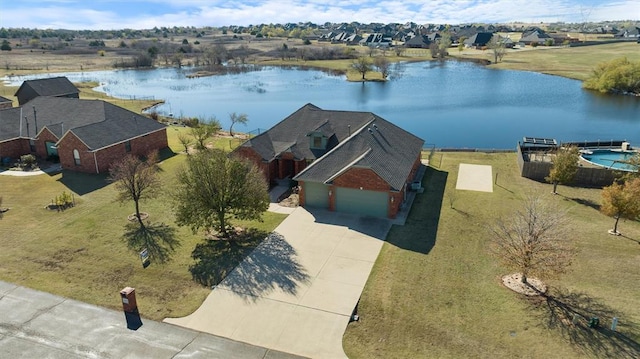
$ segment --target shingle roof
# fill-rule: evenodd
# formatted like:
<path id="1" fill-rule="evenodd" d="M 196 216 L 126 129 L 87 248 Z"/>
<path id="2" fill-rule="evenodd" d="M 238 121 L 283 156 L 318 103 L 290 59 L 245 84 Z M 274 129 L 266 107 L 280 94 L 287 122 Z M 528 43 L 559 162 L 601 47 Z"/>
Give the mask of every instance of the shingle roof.
<path id="1" fill-rule="evenodd" d="M 0 103 L 11 102 L 13 101 L 9 99 L 2 96 L 0 96 Z"/>
<path id="2" fill-rule="evenodd" d="M 277 157 L 284 151 L 293 153 L 296 159 L 300 160 L 305 159 L 314 160 L 327 152 L 310 149 L 310 141 L 307 135 L 311 132 L 320 132 L 328 138 L 328 150 L 349 136 L 350 133 L 361 127 L 374 117 L 373 113 L 323 110 L 312 104 L 306 104 L 267 131 L 247 141 L 241 146 L 253 148 L 264 160 L 269 161 Z"/>
<path id="3" fill-rule="evenodd" d="M 368 168 L 372 170 L 389 184 L 394 190 L 401 190 L 422 148 L 424 141 L 408 132 L 376 115 L 367 113 L 370 120 L 361 127 L 355 130 L 351 136 L 343 141 L 329 152 L 314 162 L 297 175 L 294 179 L 303 181 L 329 183 L 340 174 L 352 167 Z"/>
<path id="4" fill-rule="evenodd" d="M 60 139 L 70 130 L 77 136 L 93 151 L 105 147 L 136 137 L 162 129 L 166 126 L 154 120 L 100 100 L 83 100 L 72 98 L 44 97 L 38 97 L 18 108 L 0 110 L 0 141 L 22 137 L 23 138 L 34 137 L 36 132 L 40 132 L 45 127 Z"/>
<path id="5" fill-rule="evenodd" d="M 16 97 L 24 87 L 30 87 L 38 96 L 58 96 L 79 93 L 79 91 L 67 77 L 55 77 L 51 78 L 28 80 L 24 81 L 16 93 Z"/>

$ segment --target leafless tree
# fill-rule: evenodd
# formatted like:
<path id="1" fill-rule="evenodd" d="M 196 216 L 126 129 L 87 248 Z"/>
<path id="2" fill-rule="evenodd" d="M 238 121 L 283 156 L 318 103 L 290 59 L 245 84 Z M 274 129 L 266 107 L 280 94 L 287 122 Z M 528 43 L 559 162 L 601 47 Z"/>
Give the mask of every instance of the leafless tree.
<path id="1" fill-rule="evenodd" d="M 374 58 L 374 65 L 377 70 L 382 74 L 383 79 L 387 78 L 389 74 L 390 63 L 386 57 L 382 56 L 378 56 Z"/>
<path id="2" fill-rule="evenodd" d="M 516 210 L 513 214 L 505 219 L 499 219 L 491 226 L 489 231 L 492 237 L 491 246 L 492 253 L 507 267 L 519 271 L 522 275 L 522 282 L 527 283 L 528 276 L 535 276 L 539 278 L 552 277 L 566 272 L 571 263 L 575 252 L 566 211 L 559 209 L 556 204 L 549 205 L 538 196 L 529 196 L 525 200 L 521 209 Z"/>
<path id="3" fill-rule="evenodd" d="M 115 183 L 115 187 L 118 192 L 117 201 L 124 202 L 130 200 L 134 201 L 135 205 L 135 215 L 142 229 L 144 224 L 140 215 L 139 204 L 140 200 L 147 198 L 154 198 L 158 193 L 161 183 L 157 174 L 158 170 L 157 166 L 158 158 L 157 152 L 152 152 L 147 156 L 146 161 L 131 155 L 125 156 L 122 160 L 115 163 L 110 169 L 109 180 Z"/>
<path id="4" fill-rule="evenodd" d="M 366 57 L 362 56 L 357 59 L 354 63 L 351 64 L 352 68 L 362 75 L 362 80 L 365 80 L 365 76 L 367 72 L 371 71 L 371 65 L 369 61 Z"/>

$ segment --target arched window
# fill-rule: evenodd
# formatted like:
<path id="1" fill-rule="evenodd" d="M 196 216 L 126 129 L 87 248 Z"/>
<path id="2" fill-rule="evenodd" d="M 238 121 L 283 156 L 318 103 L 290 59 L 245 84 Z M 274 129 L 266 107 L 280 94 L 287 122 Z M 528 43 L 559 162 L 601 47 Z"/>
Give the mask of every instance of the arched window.
<path id="1" fill-rule="evenodd" d="M 79 152 L 76 148 L 75 150 L 74 148 L 73 153 L 75 165 L 80 165 L 81 163 Z"/>

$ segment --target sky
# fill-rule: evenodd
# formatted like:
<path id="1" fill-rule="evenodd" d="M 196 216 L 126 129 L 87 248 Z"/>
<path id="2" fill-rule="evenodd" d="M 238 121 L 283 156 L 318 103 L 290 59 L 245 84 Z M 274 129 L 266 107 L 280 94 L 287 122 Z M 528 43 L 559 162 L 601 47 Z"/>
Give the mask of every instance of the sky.
<path id="1" fill-rule="evenodd" d="M 216 27 L 234 25 L 267 24 L 309 22 L 320 24 L 327 22 L 394 23 L 414 22 L 419 24 L 434 23 L 440 24 L 499 23 L 521 22 L 528 23 L 555 22 L 579 23 L 612 20 L 640 20 L 640 0 L 383 0 L 298 0 L 127 0 L 0 0 L 0 27 L 18 27 L 48 29 L 70 29 L 75 30 L 150 29 L 154 27 L 193 26 L 197 27 L 208 26 Z"/>

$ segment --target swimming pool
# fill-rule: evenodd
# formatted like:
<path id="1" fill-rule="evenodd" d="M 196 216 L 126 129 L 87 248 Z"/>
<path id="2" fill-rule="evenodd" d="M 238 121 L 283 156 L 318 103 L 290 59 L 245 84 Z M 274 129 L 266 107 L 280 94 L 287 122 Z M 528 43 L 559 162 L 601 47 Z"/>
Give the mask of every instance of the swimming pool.
<path id="1" fill-rule="evenodd" d="M 636 170 L 632 166 L 625 162 L 638 153 L 634 151 L 625 151 L 603 150 L 593 150 L 581 153 L 581 157 L 588 162 L 598 166 L 625 171 L 632 171 Z"/>

